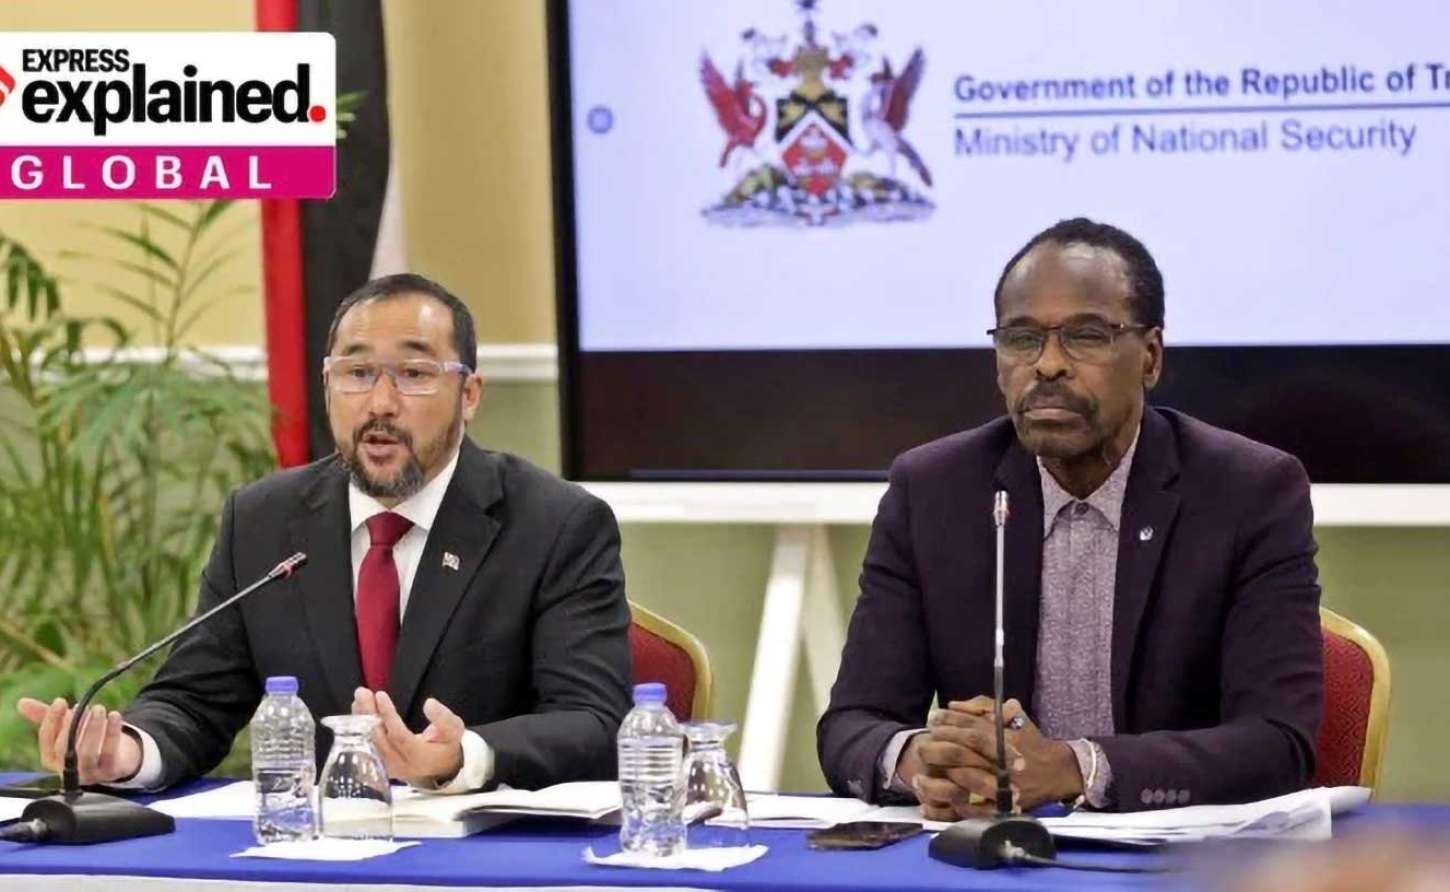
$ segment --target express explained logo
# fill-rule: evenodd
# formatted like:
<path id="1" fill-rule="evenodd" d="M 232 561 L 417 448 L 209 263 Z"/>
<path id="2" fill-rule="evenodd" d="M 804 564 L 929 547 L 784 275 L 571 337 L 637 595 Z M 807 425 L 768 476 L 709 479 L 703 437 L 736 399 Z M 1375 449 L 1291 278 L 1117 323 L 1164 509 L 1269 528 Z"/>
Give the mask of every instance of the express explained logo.
<path id="1" fill-rule="evenodd" d="M 876 46 L 879 30 L 868 22 L 845 34 L 832 32 L 830 47 L 820 42 L 815 18 L 818 0 L 795 0 L 803 21 L 800 43 L 793 43 L 789 36 L 770 38 L 752 27 L 741 35 L 749 57 L 740 58 L 729 81 L 706 53 L 701 58 L 699 73 L 706 95 L 726 138 L 717 166 L 746 172 L 720 201 L 703 211 L 709 222 L 735 226 L 783 225 L 798 226 L 840 225 L 861 221 L 913 220 L 929 216 L 935 206 L 916 186 L 932 186 L 930 169 L 905 134 L 911 102 L 924 73 L 925 57 L 918 47 L 898 73 Z M 773 139 L 762 145 L 761 135 L 769 128 Z M 847 92 L 859 89 L 855 103 Z M 760 88 L 770 89 L 770 102 Z"/>
<path id="2" fill-rule="evenodd" d="M 0 198 L 330 198 L 336 185 L 335 41 L 330 34 L 305 32 L 87 33 L 0 32 Z"/>
<path id="3" fill-rule="evenodd" d="M 256 79 L 241 81 L 200 78 L 197 64 L 182 65 L 177 77 L 153 76 L 146 63 L 132 63 L 128 49 L 51 50 L 36 48 L 24 50 L 21 71 L 39 76 L 27 79 L 20 92 L 21 111 L 27 121 L 39 124 L 78 122 L 90 124 L 95 136 L 105 136 L 111 125 L 127 122 L 139 124 L 262 123 L 271 120 L 287 123 L 319 123 L 327 119 L 326 108 L 311 103 L 311 65 L 298 63 L 294 77 L 273 82 Z M 129 77 L 108 79 L 77 79 L 66 74 L 127 73 Z M 8 79 L 7 92 L 15 90 L 14 78 Z"/>

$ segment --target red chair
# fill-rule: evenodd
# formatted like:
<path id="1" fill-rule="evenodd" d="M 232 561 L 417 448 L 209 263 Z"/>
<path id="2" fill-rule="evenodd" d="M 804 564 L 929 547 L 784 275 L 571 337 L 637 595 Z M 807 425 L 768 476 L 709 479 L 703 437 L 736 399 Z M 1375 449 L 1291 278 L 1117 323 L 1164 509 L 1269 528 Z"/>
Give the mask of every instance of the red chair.
<path id="1" fill-rule="evenodd" d="M 633 667 L 634 683 L 663 682 L 667 687 L 667 705 L 680 721 L 710 718 L 713 698 L 713 678 L 706 650 L 697 638 L 681 627 L 631 601 L 633 621 L 629 630 L 629 636 Z"/>
<path id="2" fill-rule="evenodd" d="M 1382 645 L 1365 629 L 1328 609 L 1321 608 L 1324 658 L 1325 712 L 1318 743 L 1318 767 L 1311 786 L 1359 785 L 1375 789 L 1380 771 L 1388 723 L 1391 680 L 1388 656 Z"/>

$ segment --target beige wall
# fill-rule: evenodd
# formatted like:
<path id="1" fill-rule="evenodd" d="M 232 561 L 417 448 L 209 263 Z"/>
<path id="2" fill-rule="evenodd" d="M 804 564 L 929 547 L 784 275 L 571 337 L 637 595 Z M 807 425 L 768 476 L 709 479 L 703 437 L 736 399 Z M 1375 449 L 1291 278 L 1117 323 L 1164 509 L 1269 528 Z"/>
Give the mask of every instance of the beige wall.
<path id="1" fill-rule="evenodd" d="M 391 121 L 403 173 L 405 221 L 413 269 L 447 284 L 477 311 L 480 341 L 500 343 L 553 341 L 554 337 L 548 117 L 543 4 L 534 0 L 384 0 L 390 67 Z"/>

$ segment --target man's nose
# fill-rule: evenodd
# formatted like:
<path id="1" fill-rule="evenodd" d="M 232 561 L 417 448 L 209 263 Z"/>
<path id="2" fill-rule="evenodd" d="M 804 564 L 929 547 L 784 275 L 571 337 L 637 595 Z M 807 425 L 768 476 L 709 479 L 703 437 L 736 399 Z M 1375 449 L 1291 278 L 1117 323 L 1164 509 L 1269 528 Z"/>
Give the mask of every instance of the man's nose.
<path id="1" fill-rule="evenodd" d="M 1036 376 L 1041 379 L 1054 379 L 1069 375 L 1073 368 L 1071 359 L 1062 346 L 1060 330 L 1051 330 L 1047 334 L 1042 353 L 1034 365 Z"/>
<path id="2" fill-rule="evenodd" d="M 385 371 L 380 374 L 368 397 L 368 408 L 371 415 L 378 416 L 393 416 L 397 414 L 400 404 L 400 400 L 395 381 L 391 374 Z"/>

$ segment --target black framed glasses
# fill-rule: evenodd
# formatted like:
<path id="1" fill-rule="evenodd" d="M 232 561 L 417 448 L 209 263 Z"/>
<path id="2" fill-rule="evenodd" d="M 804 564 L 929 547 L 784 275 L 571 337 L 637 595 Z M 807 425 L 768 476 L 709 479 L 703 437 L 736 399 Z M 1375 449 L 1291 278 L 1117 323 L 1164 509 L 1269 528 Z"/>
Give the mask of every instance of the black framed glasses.
<path id="1" fill-rule="evenodd" d="M 1050 335 L 1055 332 L 1064 351 L 1072 360 L 1092 364 L 1100 364 L 1111 360 L 1119 336 L 1126 332 L 1146 331 L 1155 327 L 1147 325 L 1088 321 L 1049 326 L 1015 325 L 998 327 L 986 331 L 993 341 L 997 355 L 1003 362 L 1014 365 L 1035 363 L 1041 356 Z"/>
<path id="2" fill-rule="evenodd" d="M 424 396 L 437 394 L 443 375 L 454 373 L 469 375 L 473 370 L 466 364 L 455 361 L 439 361 L 424 359 L 411 359 L 396 363 L 384 363 L 373 360 L 347 357 L 326 357 L 323 366 L 330 386 L 341 393 L 358 394 L 371 392 L 382 375 L 386 374 L 391 378 L 394 388 L 401 394 L 412 396 Z"/>

